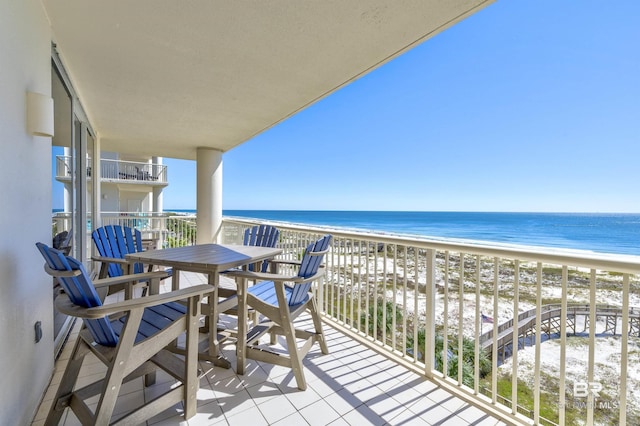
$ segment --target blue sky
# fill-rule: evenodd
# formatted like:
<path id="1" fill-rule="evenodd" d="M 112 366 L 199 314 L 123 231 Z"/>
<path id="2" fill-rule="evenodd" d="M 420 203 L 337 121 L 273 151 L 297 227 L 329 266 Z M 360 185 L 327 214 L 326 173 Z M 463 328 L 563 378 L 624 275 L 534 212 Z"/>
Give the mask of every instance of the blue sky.
<path id="1" fill-rule="evenodd" d="M 499 1 L 279 125 L 224 155 L 223 209 L 480 211 L 640 212 L 640 39 L 640 1 L 517 0 Z M 195 209 L 195 162 L 164 158 L 169 168 L 170 185 L 165 191 L 165 209 Z"/>

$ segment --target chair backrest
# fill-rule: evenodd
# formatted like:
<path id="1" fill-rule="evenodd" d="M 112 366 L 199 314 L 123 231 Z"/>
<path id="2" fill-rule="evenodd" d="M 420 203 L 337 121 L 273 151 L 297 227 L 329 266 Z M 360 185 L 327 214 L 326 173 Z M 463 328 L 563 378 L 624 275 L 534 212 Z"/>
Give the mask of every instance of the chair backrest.
<path id="1" fill-rule="evenodd" d="M 279 234 L 280 231 L 275 227 L 270 225 L 257 225 L 245 230 L 243 243 L 244 245 L 268 247 L 275 247 L 278 240 Z"/>
<path id="2" fill-rule="evenodd" d="M 37 247 L 43 256 L 51 274 L 56 278 L 72 302 L 76 305 L 86 308 L 94 307 L 103 305 L 85 267 L 77 260 L 69 256 L 65 256 L 61 251 L 51 248 L 45 244 L 41 243 L 36 243 Z M 118 338 L 111 325 L 107 317 L 104 318 L 85 320 L 86 325 L 96 342 L 105 346 L 116 346 L 118 342 Z M 63 277 L 55 274 L 55 272 L 71 272 L 73 271 L 79 271 L 79 275 L 68 277 Z"/>
<path id="3" fill-rule="evenodd" d="M 100 256 L 124 259 L 126 254 L 136 253 L 143 251 L 141 234 L 138 229 L 117 225 L 106 225 L 93 231 L 92 238 Z M 109 277 L 118 277 L 124 274 L 121 265 L 113 263 L 109 263 L 108 272 Z M 140 273 L 144 272 L 144 266 L 140 263 L 134 264 L 132 273 Z"/>
<path id="4" fill-rule="evenodd" d="M 72 235 L 71 230 L 65 230 L 55 235 L 52 242 L 53 248 L 62 251 L 66 255 L 70 254 L 71 246 L 71 239 Z"/>
<path id="5" fill-rule="evenodd" d="M 243 245 L 254 246 L 268 247 L 275 248 L 278 241 L 280 231 L 276 227 L 269 225 L 257 225 L 245 230 L 244 234 Z M 261 272 L 266 272 L 268 268 L 269 262 L 264 260 L 261 267 Z M 253 271 L 253 265 L 249 265 L 249 270 Z"/>
<path id="6" fill-rule="evenodd" d="M 310 244 L 305 250 L 298 273 L 298 277 L 305 278 L 311 277 L 316 274 L 324 259 L 324 255 L 328 252 L 330 244 L 332 239 L 332 235 L 325 235 L 325 236 Z M 289 305 L 293 306 L 303 302 L 306 298 L 313 281 L 307 281 L 295 285 L 291 293 L 289 300 Z"/>

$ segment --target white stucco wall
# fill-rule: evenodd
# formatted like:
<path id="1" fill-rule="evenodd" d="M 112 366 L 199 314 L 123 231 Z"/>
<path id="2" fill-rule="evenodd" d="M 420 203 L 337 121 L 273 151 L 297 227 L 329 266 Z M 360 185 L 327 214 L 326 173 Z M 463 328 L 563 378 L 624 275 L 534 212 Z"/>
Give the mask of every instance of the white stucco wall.
<path id="1" fill-rule="evenodd" d="M 139 191 L 127 190 L 120 190 L 119 195 L 120 199 L 119 203 L 120 207 L 119 211 L 129 212 L 133 212 L 137 211 L 142 212 L 150 211 L 151 201 L 150 193 L 148 187 L 141 187 Z"/>
<path id="2" fill-rule="evenodd" d="M 119 193 L 118 188 L 116 184 L 103 184 L 101 187 L 101 193 L 102 197 L 101 202 L 101 210 L 107 212 L 115 212 L 119 211 L 120 206 Z"/>
<path id="3" fill-rule="evenodd" d="M 36 241 L 51 242 L 51 139 L 31 136 L 26 132 L 26 91 L 51 94 L 51 67 L 50 62 L 51 40 L 49 25 L 39 0 L 13 0 L 0 2 L 0 111 L 0 151 L 5 160 L 0 168 L 0 226 L 2 230 L 0 238 L 0 367 L 0 425 L 25 425 L 30 423 L 48 383 L 53 369 L 53 353 L 51 280 L 42 269 L 43 261 L 35 246 Z M 38 344 L 34 341 L 34 324 L 42 320 L 44 337 Z"/>

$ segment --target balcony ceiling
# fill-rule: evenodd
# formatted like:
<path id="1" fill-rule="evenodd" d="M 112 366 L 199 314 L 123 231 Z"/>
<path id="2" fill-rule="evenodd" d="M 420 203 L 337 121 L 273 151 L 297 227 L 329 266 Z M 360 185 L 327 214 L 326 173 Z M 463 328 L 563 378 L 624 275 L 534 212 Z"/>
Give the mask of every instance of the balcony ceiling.
<path id="1" fill-rule="evenodd" d="M 240 1 L 206 0 L 174 1 L 164 0 L 42 0 L 51 24 L 54 42 L 94 129 L 100 135 L 103 150 L 189 159 L 195 159 L 197 146 L 227 151 L 280 122 L 489 4 L 493 0 L 374 0 L 370 1 L 318 0 L 244 0 Z"/>

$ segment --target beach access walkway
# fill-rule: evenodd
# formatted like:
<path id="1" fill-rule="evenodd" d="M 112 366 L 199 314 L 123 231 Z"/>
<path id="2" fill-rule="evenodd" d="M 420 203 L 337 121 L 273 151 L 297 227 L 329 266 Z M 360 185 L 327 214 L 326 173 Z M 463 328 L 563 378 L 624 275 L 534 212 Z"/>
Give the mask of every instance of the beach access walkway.
<path id="1" fill-rule="evenodd" d="M 498 326 L 497 345 L 499 357 L 499 363 L 504 361 L 506 357 L 510 356 L 513 350 L 514 329 L 517 325 L 517 349 L 523 348 L 527 343 L 534 343 L 537 329 L 537 308 L 518 314 L 517 323 L 512 319 L 503 323 Z M 591 310 L 590 304 L 573 304 L 567 306 L 566 321 L 566 329 L 568 334 L 576 335 L 590 330 L 590 320 Z M 542 306 L 540 314 L 541 330 L 548 338 L 561 332 L 562 309 L 560 304 L 550 304 Z M 596 305 L 595 312 L 596 321 L 604 318 L 605 328 L 598 333 L 615 335 L 619 334 L 619 326 L 622 322 L 623 312 L 621 307 L 606 305 Z M 640 308 L 629 308 L 628 319 L 628 330 L 629 335 L 640 337 Z M 492 328 L 480 336 L 480 347 L 491 356 L 494 342 L 493 336 L 494 330 Z M 582 325 L 582 330 L 578 329 Z"/>

